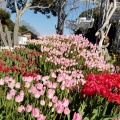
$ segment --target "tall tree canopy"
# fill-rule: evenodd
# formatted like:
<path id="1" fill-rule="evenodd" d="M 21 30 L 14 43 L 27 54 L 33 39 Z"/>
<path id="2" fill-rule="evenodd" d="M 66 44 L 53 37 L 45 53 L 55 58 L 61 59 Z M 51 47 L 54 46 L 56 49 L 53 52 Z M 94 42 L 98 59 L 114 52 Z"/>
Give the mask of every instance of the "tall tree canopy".
<path id="1" fill-rule="evenodd" d="M 18 9 L 19 10 L 24 8 L 25 10 L 25 8 L 28 9 L 28 8 L 36 10 L 36 9 L 44 13 L 43 11 L 45 11 L 49 8 L 47 7 L 55 0 L 7 0 L 8 3 L 7 6 L 11 11 L 12 13 L 17 12 L 17 10 Z M 15 4 L 16 1 L 16 5 Z M 16 8 L 17 6 L 17 8 L 16 10 Z"/>
<path id="2" fill-rule="evenodd" d="M 45 14 L 49 17 L 47 14 L 49 14 L 49 13 L 53 15 L 53 16 L 57 16 L 58 20 L 57 21 L 57 25 L 55 26 L 56 30 L 56 33 L 59 34 L 63 34 L 64 28 L 64 24 L 66 19 L 70 14 L 72 11 L 77 9 L 81 7 L 79 5 L 78 3 L 82 0 L 57 0 L 51 5 L 52 6 L 46 9 L 42 9 L 36 8 L 34 10 L 35 13 L 40 12 L 43 14 Z"/>

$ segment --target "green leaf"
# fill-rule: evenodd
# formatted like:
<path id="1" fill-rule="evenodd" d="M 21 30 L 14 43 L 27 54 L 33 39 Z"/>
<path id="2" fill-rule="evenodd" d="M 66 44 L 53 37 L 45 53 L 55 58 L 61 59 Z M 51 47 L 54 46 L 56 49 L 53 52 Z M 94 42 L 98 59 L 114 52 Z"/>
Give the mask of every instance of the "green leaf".
<path id="1" fill-rule="evenodd" d="M 88 119 L 90 118 L 86 117 L 82 120 L 90 120 Z"/>
<path id="2" fill-rule="evenodd" d="M 83 115 L 84 115 L 84 112 L 83 111 L 79 111 L 80 114 Z"/>
<path id="3" fill-rule="evenodd" d="M 120 118 L 120 115 L 115 115 L 117 116 L 114 116 L 110 118 L 102 118 L 99 120 L 112 120 L 116 118 L 116 119 Z"/>
<path id="4" fill-rule="evenodd" d="M 2 114 L 0 114 L 0 120 L 4 119 L 3 118 Z"/>
<path id="5" fill-rule="evenodd" d="M 92 113 L 93 113 L 93 117 L 92 115 L 91 120 L 95 120 L 95 119 L 98 114 L 98 109 L 94 109 Z"/>
<path id="6" fill-rule="evenodd" d="M 94 109 L 92 113 L 97 114 L 98 110 L 96 109 Z"/>
<path id="7" fill-rule="evenodd" d="M 110 118 L 101 118 L 103 119 L 99 119 L 102 120 L 110 120 Z"/>
<path id="8" fill-rule="evenodd" d="M 70 120 L 70 115 L 71 114 L 67 115 L 68 120 Z"/>
<path id="9" fill-rule="evenodd" d="M 111 65 L 116 62 L 116 60 L 112 60 L 109 62 Z"/>

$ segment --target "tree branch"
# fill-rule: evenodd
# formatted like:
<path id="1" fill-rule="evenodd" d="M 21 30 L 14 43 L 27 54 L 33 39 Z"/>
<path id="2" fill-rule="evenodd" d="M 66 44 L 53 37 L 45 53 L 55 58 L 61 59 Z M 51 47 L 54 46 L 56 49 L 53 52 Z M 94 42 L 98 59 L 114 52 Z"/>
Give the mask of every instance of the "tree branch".
<path id="1" fill-rule="evenodd" d="M 107 25 L 109 23 L 110 19 L 115 11 L 117 7 L 116 4 L 116 0 L 113 0 L 113 2 L 111 2 L 110 6 L 111 8 L 111 3 L 113 7 L 105 21 L 100 29 L 96 32 L 95 36 L 98 36 L 100 34 L 100 30 L 102 30 L 103 32 L 103 30 Z"/>
<path id="2" fill-rule="evenodd" d="M 20 10 L 20 16 L 22 16 L 25 11 L 29 8 L 30 5 L 31 7 L 31 3 L 29 3 L 29 0 L 26 0 L 26 2 L 24 6 L 24 8 L 23 6 Z"/>
<path id="3" fill-rule="evenodd" d="M 109 21 L 117 7 L 116 4 L 116 0 L 113 0 L 113 2 L 111 4 L 113 4 L 113 8 L 109 14 L 107 19 L 101 28 L 102 29 L 106 28 L 105 27 L 109 22 Z M 110 6 L 111 6 L 112 5 L 110 5 Z"/>
<path id="4" fill-rule="evenodd" d="M 106 20 L 109 15 L 111 11 L 111 9 L 113 5 L 114 4 L 110 4 L 110 6 L 108 10 L 107 9 Z"/>
<path id="5" fill-rule="evenodd" d="M 66 18 L 71 12 L 72 11 L 76 9 L 80 7 L 79 6 L 75 7 L 74 6 L 76 2 L 76 0 L 73 0 L 72 5 L 72 6 L 66 15 Z"/>
<path id="6" fill-rule="evenodd" d="M 15 10 L 16 8 L 16 14 L 20 13 L 19 12 L 16 0 L 14 0 Z"/>
<path id="7" fill-rule="evenodd" d="M 5 38 L 5 32 L 4 34 L 3 30 L 1 22 L 1 19 L 0 22 L 0 33 L 1 39 L 4 44 L 4 46 L 8 46 L 8 44 Z"/>
<path id="8" fill-rule="evenodd" d="M 104 37 L 105 39 L 105 35 L 103 31 L 104 30 L 100 30 L 100 38 L 101 36 L 99 43 L 99 48 L 102 48 Z"/>
<path id="9" fill-rule="evenodd" d="M 65 5 L 67 1 L 65 0 L 62 6 L 61 7 L 61 8 Z"/>
<path id="10" fill-rule="evenodd" d="M 71 12 L 72 11 L 76 9 L 80 7 L 75 7 L 77 8 L 71 8 L 67 14 L 66 13 L 66 18 Z"/>
<path id="11" fill-rule="evenodd" d="M 39 6 L 40 5 L 35 6 L 31 6 L 31 4 L 28 5 L 28 8 L 32 9 L 37 8 L 45 9 L 46 8 L 50 8 L 54 1 L 55 2 L 57 0 L 54 0 L 52 3 L 45 7 Z"/>
<path id="12" fill-rule="evenodd" d="M 107 31 L 106 30 L 105 36 L 107 36 L 111 26 L 111 24 L 109 24 Z"/>

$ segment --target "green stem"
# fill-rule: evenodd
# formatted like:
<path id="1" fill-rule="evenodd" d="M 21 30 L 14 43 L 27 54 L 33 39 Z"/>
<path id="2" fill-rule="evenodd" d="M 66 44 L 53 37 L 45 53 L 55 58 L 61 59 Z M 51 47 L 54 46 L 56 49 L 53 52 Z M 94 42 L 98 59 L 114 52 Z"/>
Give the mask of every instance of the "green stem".
<path id="1" fill-rule="evenodd" d="M 103 114 L 103 116 L 105 116 L 107 109 L 109 102 L 107 101 L 104 107 Z"/>

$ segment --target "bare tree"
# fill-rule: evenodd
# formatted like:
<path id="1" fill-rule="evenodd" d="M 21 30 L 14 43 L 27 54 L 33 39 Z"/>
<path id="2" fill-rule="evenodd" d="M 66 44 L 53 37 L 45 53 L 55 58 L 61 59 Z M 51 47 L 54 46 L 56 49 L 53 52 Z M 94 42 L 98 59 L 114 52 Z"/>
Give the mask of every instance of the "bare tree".
<path id="1" fill-rule="evenodd" d="M 97 6 L 101 5 L 100 4 L 100 0 L 58 0 L 57 5 L 56 3 L 57 8 L 57 12 L 58 20 L 56 28 L 56 33 L 59 34 L 63 34 L 64 27 L 64 23 L 67 18 L 68 18 L 70 14 L 73 15 L 71 14 L 76 14 L 77 11 L 80 11 L 80 9 L 84 8 L 80 6 L 80 2 L 82 5 L 82 3 L 86 4 L 84 7 L 87 5 L 89 6 L 89 4 L 93 4 Z"/>
<path id="2" fill-rule="evenodd" d="M 80 0 L 79 1 L 84 2 L 95 3 L 93 4 L 99 5 L 101 1 L 102 0 Z"/>
<path id="3" fill-rule="evenodd" d="M 64 25 L 65 21 L 72 11 L 73 11 L 80 8 L 79 3 L 78 5 L 79 0 L 59 0 L 56 5 L 57 7 L 57 13 L 58 19 L 56 29 L 56 33 L 59 34 L 63 34 L 64 29 Z"/>
<path id="4" fill-rule="evenodd" d="M 39 35 L 41 34 L 34 28 L 34 27 L 30 25 L 31 24 L 23 20 L 20 22 L 21 26 L 25 26 L 27 29 L 33 33 L 38 36 Z"/>
<path id="5" fill-rule="evenodd" d="M 102 24 L 100 28 L 96 33 L 95 35 L 99 37 L 99 46 L 102 52 L 102 50 L 103 45 L 104 47 L 103 42 L 109 31 L 111 26 L 110 20 L 115 11 L 117 7 L 116 4 L 116 0 L 105 0 L 105 2 L 103 12 Z"/>
<path id="6" fill-rule="evenodd" d="M 68 0 L 62 0 L 58 2 L 58 20 L 56 29 L 56 33 L 59 34 L 63 34 L 64 22 L 66 17 L 65 10 L 66 5 L 67 1 Z"/>
<path id="7" fill-rule="evenodd" d="M 14 10 L 16 13 L 16 17 L 14 29 L 14 33 L 13 37 L 14 41 L 14 45 L 17 46 L 19 45 L 18 40 L 18 33 L 21 16 L 25 13 L 24 12 L 29 9 L 33 9 L 37 8 L 42 9 L 49 8 L 55 0 L 50 0 L 52 1 L 48 4 L 43 4 L 43 0 L 42 2 L 38 0 L 38 2 L 37 0 L 35 4 L 34 0 L 25 0 L 23 3 L 23 0 L 21 4 L 21 0 L 17 0 L 19 1 L 15 0 L 14 1 L 12 0 L 8 0 L 8 3 L 12 3 L 7 5 L 11 5 L 12 6 L 8 7 L 12 9 L 14 6 Z"/>

